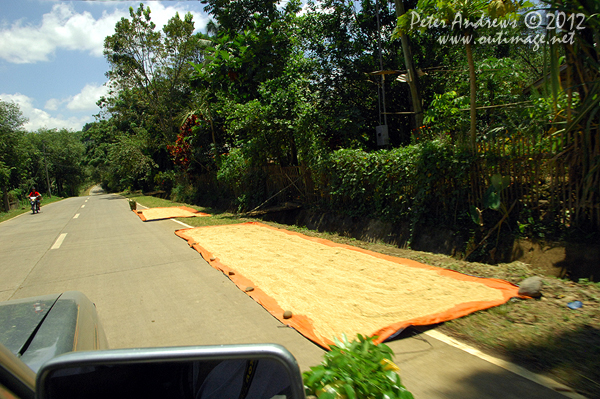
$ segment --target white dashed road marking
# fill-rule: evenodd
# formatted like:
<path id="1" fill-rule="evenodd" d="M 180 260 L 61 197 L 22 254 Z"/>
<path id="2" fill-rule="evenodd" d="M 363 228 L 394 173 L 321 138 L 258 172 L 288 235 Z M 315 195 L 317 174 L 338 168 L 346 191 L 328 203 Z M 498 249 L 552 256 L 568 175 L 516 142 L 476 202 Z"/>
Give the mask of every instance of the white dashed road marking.
<path id="1" fill-rule="evenodd" d="M 51 248 L 52 249 L 59 249 L 62 244 L 64 240 L 67 235 L 67 233 L 62 233 L 64 234 L 61 234 Z"/>
<path id="2" fill-rule="evenodd" d="M 81 208 L 84 208 L 85 206 L 86 205 L 82 205 Z"/>
<path id="3" fill-rule="evenodd" d="M 77 219 L 80 215 L 80 214 L 77 214 L 72 218 Z"/>

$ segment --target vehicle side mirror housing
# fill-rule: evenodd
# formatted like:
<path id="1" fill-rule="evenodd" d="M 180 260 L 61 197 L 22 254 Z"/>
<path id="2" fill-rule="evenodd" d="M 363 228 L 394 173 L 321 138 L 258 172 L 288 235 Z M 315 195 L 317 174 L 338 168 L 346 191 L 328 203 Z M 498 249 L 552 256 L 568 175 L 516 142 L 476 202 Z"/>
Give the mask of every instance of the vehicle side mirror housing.
<path id="1" fill-rule="evenodd" d="M 36 380 L 36 399 L 97 398 L 227 398 L 264 399 L 279 398 L 304 398 L 303 382 L 296 360 L 284 347 L 274 344 L 249 344 L 243 345 L 204 346 L 164 348 L 126 349 L 80 352 L 74 352 L 58 356 L 45 363 L 39 371 Z"/>

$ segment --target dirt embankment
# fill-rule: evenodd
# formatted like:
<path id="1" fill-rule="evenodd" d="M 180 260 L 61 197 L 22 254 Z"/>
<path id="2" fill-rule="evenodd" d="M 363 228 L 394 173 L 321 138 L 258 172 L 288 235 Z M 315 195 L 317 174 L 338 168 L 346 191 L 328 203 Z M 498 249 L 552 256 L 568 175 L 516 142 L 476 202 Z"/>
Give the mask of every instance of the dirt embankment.
<path id="1" fill-rule="evenodd" d="M 562 243 L 558 242 L 538 242 L 526 239 L 514 240 L 513 246 L 496 255 L 498 263 L 509 263 L 517 261 L 525 263 L 536 273 L 554 277 L 568 277 L 576 281 L 581 277 L 594 281 L 600 281 L 600 242 L 595 244 Z M 264 212 L 257 216 L 264 220 L 290 225 L 302 226 L 315 231 L 332 233 L 367 242 L 389 244 L 398 248 L 406 248 L 410 235 L 410 227 L 408 223 L 398 224 L 360 217 L 341 216 L 331 213 L 295 208 L 280 209 L 273 212 Z M 460 259 L 460 248 L 464 247 L 466 237 L 459 237 L 451 230 L 434 226 L 420 226 L 414 233 L 410 246 L 412 250 L 447 255 Z"/>

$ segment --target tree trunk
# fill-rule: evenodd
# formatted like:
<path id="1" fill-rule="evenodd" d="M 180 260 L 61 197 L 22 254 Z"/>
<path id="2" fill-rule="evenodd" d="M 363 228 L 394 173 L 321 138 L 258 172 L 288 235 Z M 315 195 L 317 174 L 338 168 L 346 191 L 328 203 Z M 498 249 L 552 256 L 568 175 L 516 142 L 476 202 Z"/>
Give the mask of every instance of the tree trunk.
<path id="1" fill-rule="evenodd" d="M 418 85 L 418 76 L 414 67 L 412 54 L 408 37 L 404 34 L 400 35 L 401 40 L 405 63 L 409 79 L 408 82 L 410 88 L 414 114 L 415 128 L 420 128 L 423 124 L 423 114 L 422 103 Z M 405 13 L 403 0 L 395 0 L 396 15 L 399 17 Z"/>
<path id="2" fill-rule="evenodd" d="M 10 206 L 8 194 L 8 189 L 5 187 L 4 186 L 2 190 L 3 202 L 5 212 L 7 212 L 10 210 Z"/>
<path id="3" fill-rule="evenodd" d="M 471 150 L 475 153 L 477 148 L 476 147 L 476 81 L 475 68 L 470 39 L 472 36 L 465 32 L 465 42 L 468 64 L 469 68 L 470 86 L 470 134 L 469 132 Z"/>

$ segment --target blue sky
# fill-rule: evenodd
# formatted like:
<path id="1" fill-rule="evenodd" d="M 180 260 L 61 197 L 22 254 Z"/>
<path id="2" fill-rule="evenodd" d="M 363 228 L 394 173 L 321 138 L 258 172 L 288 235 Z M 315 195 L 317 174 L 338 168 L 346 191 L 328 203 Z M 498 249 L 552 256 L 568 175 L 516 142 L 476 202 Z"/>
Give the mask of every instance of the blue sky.
<path id="1" fill-rule="evenodd" d="M 31 132 L 43 127 L 80 130 L 85 123 L 94 121 L 93 115 L 99 112 L 96 101 L 107 92 L 104 84 L 108 81 L 105 74 L 109 67 L 102 54 L 104 37 L 113 33 L 116 21 L 129 16 L 129 7 L 138 8 L 140 1 L 65 1 L 43 0 L 0 0 L 0 100 L 16 102 L 29 122 L 23 127 Z M 143 1 L 151 10 L 152 20 L 161 28 L 177 11 L 182 16 L 189 11 L 194 15 L 196 31 L 203 31 L 209 18 L 203 11 L 203 5 L 198 1 Z"/>

